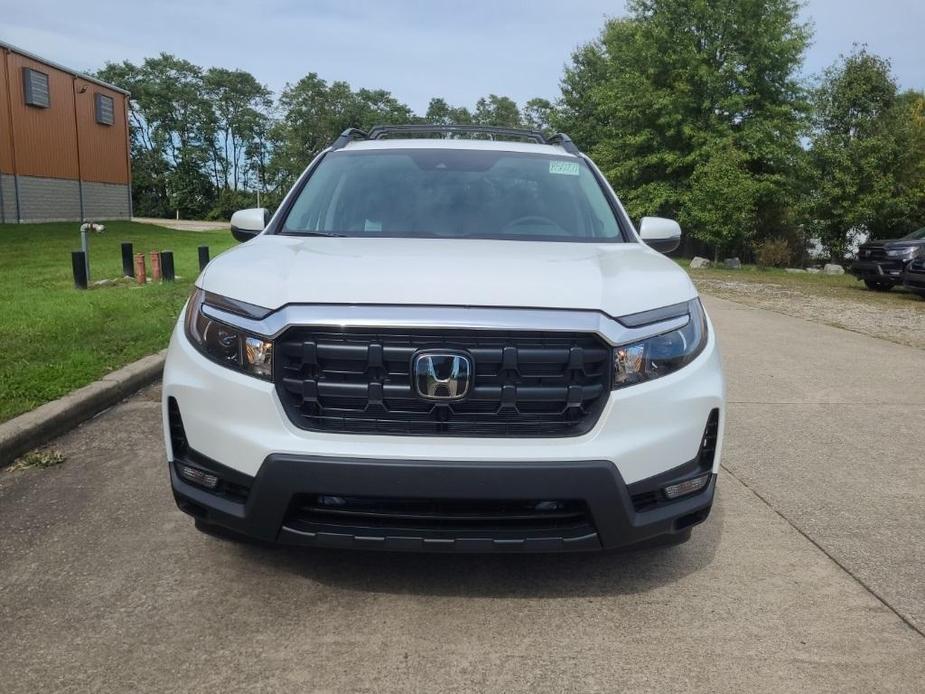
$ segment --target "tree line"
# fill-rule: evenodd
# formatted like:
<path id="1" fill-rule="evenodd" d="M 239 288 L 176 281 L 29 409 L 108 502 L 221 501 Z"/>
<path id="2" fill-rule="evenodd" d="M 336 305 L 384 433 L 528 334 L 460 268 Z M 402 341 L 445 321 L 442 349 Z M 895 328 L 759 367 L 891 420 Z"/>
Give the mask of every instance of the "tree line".
<path id="1" fill-rule="evenodd" d="M 376 124 L 415 123 L 502 125 L 565 132 L 599 164 L 635 220 L 648 214 L 678 218 L 686 232 L 687 250 L 752 257 L 763 250 L 780 265 L 799 260 L 807 238 L 816 238 L 831 257 L 841 259 L 857 235 L 896 236 L 925 225 L 925 93 L 900 90 L 887 60 L 857 45 L 815 79 L 800 79 L 812 29 L 799 19 L 799 3 L 792 0 L 629 0 L 625 17 L 607 20 L 598 38 L 576 50 L 565 68 L 558 100 L 532 99 L 521 106 L 509 97 L 490 94 L 469 109 L 435 96 L 421 115 L 383 89 L 354 89 L 344 81 L 327 82 L 312 72 L 277 96 L 247 71 L 201 67 L 166 53 L 137 64 L 109 62 L 97 75 L 132 92 L 130 115 L 135 213 L 139 215 L 226 218 L 237 208 L 255 205 L 258 191 L 264 206 L 275 205 L 312 157 L 348 127 L 368 128 Z"/>

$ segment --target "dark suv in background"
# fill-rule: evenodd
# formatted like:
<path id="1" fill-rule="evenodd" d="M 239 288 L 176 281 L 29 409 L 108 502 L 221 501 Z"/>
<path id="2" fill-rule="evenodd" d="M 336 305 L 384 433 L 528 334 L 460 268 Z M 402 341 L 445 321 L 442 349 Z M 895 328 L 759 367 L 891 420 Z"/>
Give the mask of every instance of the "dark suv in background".
<path id="1" fill-rule="evenodd" d="M 904 270 L 913 260 L 925 256 L 925 226 L 899 239 L 873 240 L 861 245 L 856 259 L 849 268 L 849 272 L 864 282 L 869 289 L 880 291 L 888 291 L 894 287 L 904 283 Z"/>
<path id="2" fill-rule="evenodd" d="M 921 255 L 907 265 L 903 274 L 903 284 L 911 291 L 919 295 L 920 297 L 925 298 L 925 255 Z"/>

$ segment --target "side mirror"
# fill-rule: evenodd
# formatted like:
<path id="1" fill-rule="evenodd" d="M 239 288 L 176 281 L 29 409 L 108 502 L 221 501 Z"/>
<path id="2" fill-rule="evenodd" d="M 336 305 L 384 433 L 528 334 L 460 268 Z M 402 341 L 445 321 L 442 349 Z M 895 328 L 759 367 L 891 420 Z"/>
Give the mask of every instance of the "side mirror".
<path id="1" fill-rule="evenodd" d="M 265 208 L 252 208 L 236 211 L 231 218 L 231 233 L 236 240 L 243 242 L 250 240 L 264 230 L 270 218 L 269 211 Z"/>
<path id="2" fill-rule="evenodd" d="M 663 253 L 669 253 L 677 249 L 680 244 L 681 228 L 675 220 L 657 217 L 643 217 L 640 223 L 639 232 L 641 240 L 654 249 Z"/>

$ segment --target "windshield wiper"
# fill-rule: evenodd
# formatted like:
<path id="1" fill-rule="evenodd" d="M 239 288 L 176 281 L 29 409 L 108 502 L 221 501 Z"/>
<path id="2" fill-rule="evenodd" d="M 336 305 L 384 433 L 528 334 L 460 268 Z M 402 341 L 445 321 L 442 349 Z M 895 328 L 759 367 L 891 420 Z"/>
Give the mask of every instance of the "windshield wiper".
<path id="1" fill-rule="evenodd" d="M 281 235 L 301 236 L 324 237 L 345 237 L 345 234 L 317 231 L 284 231 Z"/>

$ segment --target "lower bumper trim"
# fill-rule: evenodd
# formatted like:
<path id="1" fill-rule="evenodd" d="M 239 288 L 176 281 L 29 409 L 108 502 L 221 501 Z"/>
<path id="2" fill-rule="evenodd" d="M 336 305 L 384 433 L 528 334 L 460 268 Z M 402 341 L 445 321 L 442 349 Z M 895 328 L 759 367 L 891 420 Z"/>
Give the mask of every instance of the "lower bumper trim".
<path id="1" fill-rule="evenodd" d="M 715 490 L 715 474 L 703 491 L 641 512 L 634 509 L 631 492 L 610 460 L 517 463 L 488 461 L 465 462 L 361 459 L 276 454 L 267 457 L 253 481 L 246 501 L 239 503 L 219 497 L 180 478 L 172 464 L 170 468 L 174 494 L 180 508 L 202 520 L 260 540 L 288 544 L 327 547 L 446 552 L 559 552 L 614 548 L 639 543 L 658 536 L 680 534 L 708 517 Z M 559 528 L 553 525 L 531 528 L 505 524 L 459 532 L 450 524 L 410 528 L 393 527 L 387 522 L 362 528 L 356 522 L 307 524 L 292 514 L 296 498 L 305 494 L 343 496 L 450 500 L 454 502 L 521 499 L 569 499 L 584 502 L 588 512 L 587 522 Z"/>

